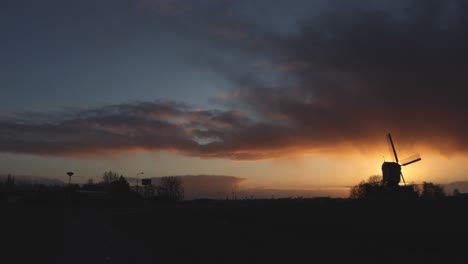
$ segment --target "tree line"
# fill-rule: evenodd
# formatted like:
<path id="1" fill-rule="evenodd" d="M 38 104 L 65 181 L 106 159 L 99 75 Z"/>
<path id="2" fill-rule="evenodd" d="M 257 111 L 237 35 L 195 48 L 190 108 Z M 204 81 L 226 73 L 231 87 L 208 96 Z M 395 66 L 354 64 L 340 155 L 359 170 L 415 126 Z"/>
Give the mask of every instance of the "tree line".
<path id="1" fill-rule="evenodd" d="M 0 201 L 25 200 L 29 200 L 33 201 L 44 200 L 52 202 L 55 200 L 62 200 L 70 196 L 91 199 L 99 199 L 103 197 L 110 197 L 114 200 L 122 201 L 126 199 L 129 200 L 134 200 L 138 197 L 151 200 L 168 201 L 180 201 L 184 199 L 184 189 L 181 177 L 173 176 L 167 176 L 158 178 L 157 184 L 151 184 L 140 187 L 138 185 L 131 187 L 126 177 L 114 171 L 110 170 L 104 172 L 99 181 L 95 182 L 91 177 L 85 184 L 66 184 L 58 185 L 32 184 L 16 183 L 14 176 L 8 175 L 5 181 L 0 183 Z"/>
<path id="2" fill-rule="evenodd" d="M 382 181 L 382 176 L 378 175 L 374 175 L 354 186 L 350 190 L 349 198 L 362 200 L 371 199 L 383 199 L 387 198 L 391 199 L 395 198 L 408 199 L 440 199 L 447 196 L 442 186 L 431 182 L 424 182 L 420 185 L 415 184 L 400 186 L 386 186 L 384 181 Z M 453 195 L 457 195 L 458 191 L 457 189 Z"/>
<path id="3" fill-rule="evenodd" d="M 158 198 L 174 201 L 181 201 L 184 197 L 184 192 L 183 183 L 181 177 L 173 176 L 168 176 L 160 177 L 157 185 L 153 184 L 144 185 L 140 188 L 137 184 L 132 191 L 127 180 L 123 175 L 120 175 L 116 172 L 111 170 L 103 173 L 101 182 L 94 184 L 91 178 L 84 187 L 90 189 L 98 189 L 100 188 L 113 193 L 121 193 L 134 191 L 140 194 L 146 198 L 151 198 L 155 196 L 160 197 Z"/>

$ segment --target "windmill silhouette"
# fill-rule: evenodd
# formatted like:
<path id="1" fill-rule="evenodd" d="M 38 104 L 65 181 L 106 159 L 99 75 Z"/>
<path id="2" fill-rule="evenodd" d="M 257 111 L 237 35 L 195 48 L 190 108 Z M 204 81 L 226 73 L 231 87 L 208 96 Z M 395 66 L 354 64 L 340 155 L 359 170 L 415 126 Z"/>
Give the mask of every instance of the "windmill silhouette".
<path id="1" fill-rule="evenodd" d="M 388 138 L 392 148 L 395 159 L 395 162 L 388 162 L 384 161 L 382 165 L 383 181 L 386 186 L 398 186 L 401 180 L 403 181 L 404 185 L 406 185 L 401 168 L 402 166 L 406 166 L 413 163 L 421 160 L 419 153 L 411 156 L 405 159 L 400 162 L 390 133 L 388 133 Z"/>

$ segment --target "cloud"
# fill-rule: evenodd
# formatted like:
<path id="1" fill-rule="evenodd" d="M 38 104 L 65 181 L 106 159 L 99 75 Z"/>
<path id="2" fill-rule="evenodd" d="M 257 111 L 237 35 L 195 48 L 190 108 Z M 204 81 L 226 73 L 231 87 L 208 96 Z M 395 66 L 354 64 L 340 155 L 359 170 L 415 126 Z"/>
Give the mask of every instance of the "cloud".
<path id="1" fill-rule="evenodd" d="M 231 197 L 233 192 L 235 192 L 242 188 L 242 182 L 243 184 L 247 179 L 232 176 L 218 175 L 176 175 L 176 177 L 181 177 L 184 190 L 184 198 L 188 200 L 193 199 L 205 198 L 220 199 L 224 199 L 227 197 Z M 158 186 L 159 177 L 153 177 L 153 184 Z"/>
<path id="2" fill-rule="evenodd" d="M 220 157 L 234 159 L 254 159 L 267 157 L 269 152 L 278 150 L 270 146 L 270 140 L 276 137 L 275 133 L 261 133 L 262 129 L 276 131 L 282 127 L 254 121 L 239 111 L 229 110 L 204 110 L 196 109 L 188 105 L 166 102 L 140 102 L 107 106 L 95 109 L 76 110 L 73 114 L 69 112 L 64 116 L 63 120 L 41 123 L 28 123 L 29 118 L 24 121 L 5 119 L 0 123 L 0 151 L 7 152 L 62 156 L 97 155 L 138 150 L 147 151 L 170 151 L 186 155 L 204 157 Z"/>
<path id="3" fill-rule="evenodd" d="M 468 25 L 465 13 L 468 9 L 468 4 L 463 1 L 454 0 L 450 1 L 400 1 L 386 2 L 383 6 L 358 3 L 337 4 L 326 12 L 298 22 L 298 33 L 271 36 L 272 43 L 264 49 L 271 51 L 270 62 L 275 65 L 273 73 L 288 81 L 272 85 L 251 73 L 243 78 L 232 78 L 241 91 L 232 92 L 238 96 L 228 97 L 228 103 L 247 109 L 268 119 L 286 123 L 293 128 L 295 141 L 311 148 L 323 146 L 336 146 L 341 143 L 354 145 L 359 148 L 373 146 L 382 142 L 387 131 L 396 134 L 400 145 L 409 146 L 415 143 L 443 153 L 466 152 L 468 145 L 465 135 L 468 130 L 467 78 L 468 62 L 468 37 L 465 33 Z M 251 55 L 252 49 L 245 52 Z"/>
<path id="4" fill-rule="evenodd" d="M 177 0 L 138 0 L 139 5 L 143 8 L 148 9 L 152 12 L 158 15 L 162 16 L 177 17 L 182 16 L 190 12 L 192 5 L 191 1 Z"/>
<path id="5" fill-rule="evenodd" d="M 295 30 L 287 33 L 268 30 L 258 25 L 261 15 L 253 19 L 237 13 L 234 2 L 223 1 L 207 8 L 209 1 L 193 6 L 188 19 L 176 24 L 178 32 L 191 32 L 186 37 L 204 39 L 212 52 L 197 65 L 211 68 L 239 87 L 216 100 L 226 109 L 227 105 L 231 110 L 199 109 L 185 103 L 153 102 L 126 103 L 91 109 L 77 110 L 50 121 L 27 118 L 25 113 L 9 114 L 9 118 L 3 117 L 0 126 L 0 151 L 44 155 L 91 155 L 139 150 L 146 151 L 169 151 L 189 156 L 237 159 L 259 159 L 313 152 L 332 151 L 338 153 L 353 147 L 360 149 L 376 148 L 385 145 L 385 134 L 392 131 L 398 146 L 407 147 L 416 144 L 445 154 L 468 153 L 468 140 L 465 135 L 468 130 L 468 89 L 468 36 L 466 32 L 468 20 L 464 14 L 468 11 L 468 4 L 462 0 L 439 1 L 384 1 L 379 5 L 368 1 L 356 3 L 338 1 L 323 12 L 299 19 Z M 250 63 L 260 65 L 271 65 L 252 73 Z M 217 54 L 235 54 L 233 61 Z M 273 74 L 277 81 L 273 83 L 267 78 Z"/>
<path id="6" fill-rule="evenodd" d="M 247 198 L 264 199 L 278 198 L 317 197 L 347 197 L 349 194 L 349 187 L 326 187 L 311 189 L 276 189 L 254 188 L 247 188 L 244 184 L 248 179 L 233 176 L 217 175 L 173 175 L 181 178 L 184 190 L 184 198 L 188 200 L 195 199 L 243 199 Z M 153 177 L 151 182 L 155 185 L 158 185 L 159 179 L 162 177 Z"/>

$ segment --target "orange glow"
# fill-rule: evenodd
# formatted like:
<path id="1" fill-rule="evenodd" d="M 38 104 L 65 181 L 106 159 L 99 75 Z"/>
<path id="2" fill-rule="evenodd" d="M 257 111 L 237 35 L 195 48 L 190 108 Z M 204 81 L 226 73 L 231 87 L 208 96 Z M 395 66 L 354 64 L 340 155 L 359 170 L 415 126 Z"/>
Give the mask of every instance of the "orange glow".
<path id="1" fill-rule="evenodd" d="M 145 175 L 150 176 L 179 175 L 228 175 L 246 179 L 239 188 L 249 189 L 308 190 L 313 193 L 336 195 L 343 195 L 346 189 L 373 175 L 381 175 L 381 166 L 383 158 L 380 152 L 369 152 L 365 154 L 355 150 L 337 154 L 306 154 L 300 155 L 296 152 L 292 155 L 287 157 L 250 161 L 228 160 L 229 159 L 188 157 L 168 152 L 154 153 L 133 149 L 133 153 L 124 155 L 118 154 L 91 158 L 87 156 L 78 158 L 62 157 L 53 158 L 14 154 L 3 154 L 2 173 L 10 173 L 24 175 L 32 175 L 49 176 L 63 180 L 65 171 L 72 169 L 76 172 L 77 181 L 85 181 L 90 178 L 100 179 L 102 172 L 112 169 L 128 177 L 133 177 L 136 171 L 145 171 Z M 468 180 L 466 173 L 468 166 L 467 157 L 461 156 L 445 157 L 433 152 L 429 152 L 423 149 L 421 161 L 401 168 L 407 183 L 433 182 L 439 184 Z"/>

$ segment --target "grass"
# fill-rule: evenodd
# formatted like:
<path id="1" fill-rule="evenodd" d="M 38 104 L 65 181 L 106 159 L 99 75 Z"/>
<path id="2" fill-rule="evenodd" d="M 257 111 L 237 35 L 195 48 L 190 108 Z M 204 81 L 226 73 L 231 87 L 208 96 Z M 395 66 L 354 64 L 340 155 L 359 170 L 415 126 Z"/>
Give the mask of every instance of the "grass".
<path id="1" fill-rule="evenodd" d="M 65 204 L 54 206 L 39 204 L 2 204 L 2 227 L 7 231 L 5 237 L 9 254 L 18 251 L 24 253 L 19 255 L 11 254 L 14 260 L 43 260 L 47 263 L 306 263 L 333 263 L 347 261 L 355 263 L 425 263 L 429 262 L 446 263 L 466 263 L 463 238 L 468 232 L 467 200 L 447 199 L 434 201 L 390 202 L 372 202 L 322 198 L 314 199 L 221 200 L 204 200 L 175 203 L 163 203 L 116 206 L 88 203 Z"/>

